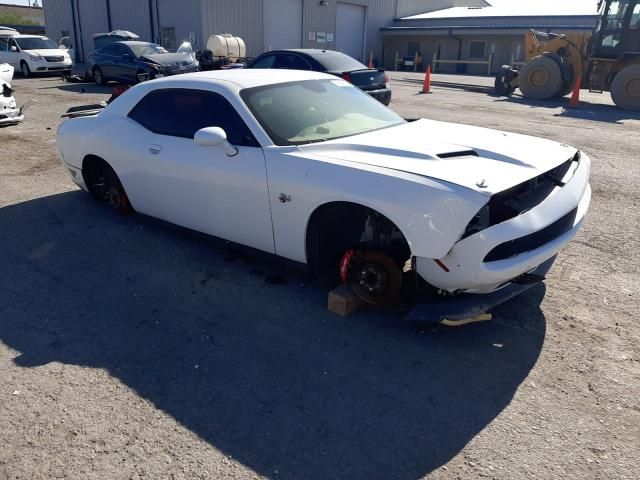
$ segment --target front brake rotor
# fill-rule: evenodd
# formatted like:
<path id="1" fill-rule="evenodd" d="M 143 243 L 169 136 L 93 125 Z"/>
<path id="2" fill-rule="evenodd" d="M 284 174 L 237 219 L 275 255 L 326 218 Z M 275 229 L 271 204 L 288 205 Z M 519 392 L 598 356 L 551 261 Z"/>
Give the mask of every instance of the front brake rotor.
<path id="1" fill-rule="evenodd" d="M 380 305 L 388 304 L 398 299 L 401 290 L 403 277 L 402 270 L 396 261 L 382 252 L 371 250 L 362 253 L 351 250 L 344 254 L 340 267 L 341 278 L 349 284 L 356 295 L 364 301 L 371 304 Z"/>

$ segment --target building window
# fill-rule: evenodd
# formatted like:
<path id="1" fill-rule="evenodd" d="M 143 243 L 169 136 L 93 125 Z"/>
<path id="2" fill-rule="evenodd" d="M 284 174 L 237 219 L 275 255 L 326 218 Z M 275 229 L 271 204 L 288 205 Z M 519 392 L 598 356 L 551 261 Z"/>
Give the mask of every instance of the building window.
<path id="1" fill-rule="evenodd" d="M 484 59 L 486 55 L 486 41 L 471 41 L 469 47 L 469 52 L 468 59 Z"/>
<path id="2" fill-rule="evenodd" d="M 420 53 L 420 42 L 413 41 L 409 41 L 408 44 L 407 52 L 407 56 L 414 57 L 416 53 Z"/>
<path id="3" fill-rule="evenodd" d="M 163 47 L 170 51 L 176 50 L 176 42 L 175 27 L 162 27 L 161 32 L 161 43 Z"/>

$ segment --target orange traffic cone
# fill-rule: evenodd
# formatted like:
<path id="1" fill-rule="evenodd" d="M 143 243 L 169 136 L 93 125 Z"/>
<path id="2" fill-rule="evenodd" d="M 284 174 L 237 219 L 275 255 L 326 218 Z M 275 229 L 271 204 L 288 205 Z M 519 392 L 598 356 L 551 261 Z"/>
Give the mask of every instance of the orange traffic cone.
<path id="1" fill-rule="evenodd" d="M 431 66 L 429 65 L 428 64 L 424 80 L 423 87 L 422 91 L 419 93 L 424 94 L 428 94 L 432 93 L 431 90 Z"/>
<path id="2" fill-rule="evenodd" d="M 582 81 L 582 77 L 581 76 L 577 76 L 575 81 L 574 83 L 572 95 L 570 103 L 570 107 L 573 108 L 578 108 L 579 106 L 579 102 L 580 90 Z"/>

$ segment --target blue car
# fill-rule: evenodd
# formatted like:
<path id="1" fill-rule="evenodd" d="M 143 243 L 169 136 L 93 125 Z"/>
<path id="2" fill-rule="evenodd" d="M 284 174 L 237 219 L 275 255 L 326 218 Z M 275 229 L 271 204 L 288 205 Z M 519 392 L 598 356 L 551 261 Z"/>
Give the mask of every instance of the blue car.
<path id="1" fill-rule="evenodd" d="M 198 71 L 199 65 L 192 52 L 171 53 L 158 44 L 136 41 L 122 41 L 109 44 L 91 53 L 88 62 L 88 73 L 98 85 L 104 85 L 110 81 L 129 84 L 135 84 L 145 80 Z"/>

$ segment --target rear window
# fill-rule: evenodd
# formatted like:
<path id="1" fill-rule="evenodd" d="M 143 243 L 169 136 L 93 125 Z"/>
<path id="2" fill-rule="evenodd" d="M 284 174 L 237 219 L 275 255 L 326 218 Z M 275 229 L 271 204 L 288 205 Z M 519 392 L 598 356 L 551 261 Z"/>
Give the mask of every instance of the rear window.
<path id="1" fill-rule="evenodd" d="M 364 69 L 368 68 L 358 61 L 348 55 L 337 52 L 328 52 L 323 54 L 313 55 L 313 58 L 321 64 L 327 71 L 334 72 L 343 72 Z"/>

